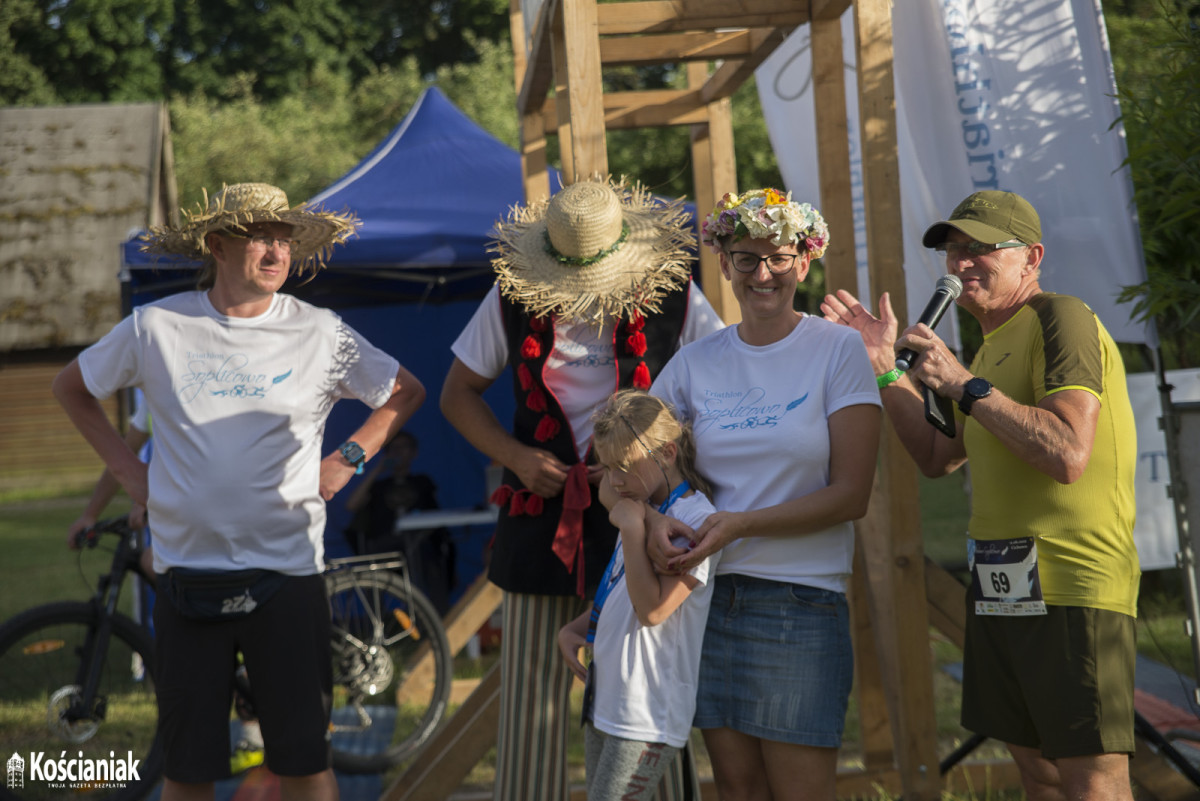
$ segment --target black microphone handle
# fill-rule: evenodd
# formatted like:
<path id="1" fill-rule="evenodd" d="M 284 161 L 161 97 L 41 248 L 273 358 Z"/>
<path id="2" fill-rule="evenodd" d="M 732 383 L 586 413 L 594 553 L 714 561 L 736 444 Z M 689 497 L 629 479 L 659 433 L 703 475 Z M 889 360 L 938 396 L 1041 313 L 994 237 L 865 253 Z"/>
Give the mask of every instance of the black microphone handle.
<path id="1" fill-rule="evenodd" d="M 933 329 L 957 296 L 948 289 L 939 285 L 919 318 L 918 323 L 922 323 Z M 895 362 L 895 366 L 902 371 L 907 371 L 915 361 L 919 354 L 910 348 L 905 348 L 898 353 Z"/>

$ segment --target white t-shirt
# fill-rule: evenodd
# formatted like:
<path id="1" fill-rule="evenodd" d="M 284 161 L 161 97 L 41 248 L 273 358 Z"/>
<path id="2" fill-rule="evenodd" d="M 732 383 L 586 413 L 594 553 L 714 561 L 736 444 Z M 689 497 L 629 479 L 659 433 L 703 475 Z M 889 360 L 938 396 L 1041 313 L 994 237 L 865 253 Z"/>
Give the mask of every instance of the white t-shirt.
<path id="1" fill-rule="evenodd" d="M 319 467 L 325 421 L 336 400 L 354 396 L 376 409 L 390 398 L 398 368 L 397 361 L 362 338 L 333 313 L 284 294 L 275 295 L 267 312 L 255 318 L 231 318 L 217 312 L 204 292 L 184 292 L 138 308 L 78 358 L 87 390 L 102 400 L 123 387 L 140 386 L 154 427 L 155 455 L 149 466 L 149 512 L 155 534 L 154 567 L 159 573 L 176 566 L 223 570 L 265 568 L 296 576 L 322 571 L 325 505 L 319 494 Z"/>
<path id="2" fill-rule="evenodd" d="M 687 742 L 694 717 L 703 639 L 713 588 L 710 579 L 721 554 L 710 556 L 689 572 L 699 583 L 669 618 L 653 628 L 644 626 L 638 620 L 626 587 L 622 546 L 618 537 L 612 575 L 618 576 L 598 618 L 593 651 L 594 689 L 593 723 L 597 729 L 613 736 L 641 742 L 664 742 L 679 749 Z M 667 512 L 695 529 L 716 509 L 702 493 L 698 492 L 676 501 Z"/>
<path id="3" fill-rule="evenodd" d="M 573 430 L 577 451 L 580 457 L 587 452 L 592 432 L 591 416 L 596 406 L 613 393 L 615 362 L 613 340 L 615 327 L 610 323 L 599 329 L 586 322 L 573 325 L 555 325 L 554 347 L 547 360 L 545 374 L 547 387 L 558 400 Z M 509 362 L 508 339 L 504 330 L 498 287 L 494 285 L 452 346 L 453 353 L 464 365 L 478 375 L 493 380 L 501 374 Z M 690 343 L 722 328 L 724 324 L 701 292 L 691 283 L 686 317 L 679 344 Z"/>
<path id="4" fill-rule="evenodd" d="M 137 406 L 130 418 L 130 423 L 131 427 L 143 433 L 150 434 L 152 425 L 148 407 L 143 398 L 139 397 Z"/>
<path id="5" fill-rule="evenodd" d="M 875 377 L 860 335 L 855 331 L 806 314 L 786 338 L 762 347 L 745 344 L 734 325 L 680 350 L 661 371 L 650 392 L 674 404 L 681 417 L 692 422 L 697 448 L 697 469 L 714 484 L 713 502 L 720 510 L 737 512 L 765 508 L 804 496 L 828 485 L 830 457 L 828 417 L 838 410 L 857 404 L 881 405 Z M 802 535 L 740 538 L 724 548 L 718 574 L 738 574 L 844 592 L 852 564 L 853 526 L 849 521 L 820 532 Z"/>

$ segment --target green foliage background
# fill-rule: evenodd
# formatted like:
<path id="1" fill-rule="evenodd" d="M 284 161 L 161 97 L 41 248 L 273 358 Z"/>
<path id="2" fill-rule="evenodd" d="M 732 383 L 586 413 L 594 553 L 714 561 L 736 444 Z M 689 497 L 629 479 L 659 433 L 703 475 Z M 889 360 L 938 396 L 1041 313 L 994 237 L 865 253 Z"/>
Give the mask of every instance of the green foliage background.
<path id="1" fill-rule="evenodd" d="M 507 0 L 431 0 L 427 2 L 379 3 L 365 0 L 5 0 L 0 5 L 0 105 L 166 100 L 170 107 L 180 200 L 187 206 L 201 202 L 201 189 L 244 180 L 269 180 L 283 187 L 294 201 L 311 196 L 347 171 L 388 133 L 427 86 L 438 85 L 462 110 L 508 145 L 518 144 Z M 1109 0 L 1104 8 L 1123 111 L 1148 268 L 1148 281 L 1125 291 L 1141 316 L 1154 316 L 1167 347 L 1168 367 L 1200 364 L 1200 278 L 1196 255 L 1200 250 L 1200 95 L 1200 4 L 1193 0 Z M 687 129 L 669 128 L 609 132 L 610 171 L 635 176 L 661 195 L 692 196 Z M 752 80 L 732 98 L 739 187 L 778 186 L 781 182 Z M 672 66 L 605 71 L 609 90 L 681 87 L 685 77 Z M 548 154 L 555 160 L 557 143 L 551 137 Z"/>

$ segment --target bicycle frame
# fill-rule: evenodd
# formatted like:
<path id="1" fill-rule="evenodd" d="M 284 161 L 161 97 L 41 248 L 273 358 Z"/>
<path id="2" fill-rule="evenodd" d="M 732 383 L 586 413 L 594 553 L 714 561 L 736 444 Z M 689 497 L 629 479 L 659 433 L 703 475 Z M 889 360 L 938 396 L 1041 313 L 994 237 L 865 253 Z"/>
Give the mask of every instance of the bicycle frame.
<path id="1" fill-rule="evenodd" d="M 106 711 L 103 701 L 98 704 L 96 696 L 113 626 L 112 621 L 116 614 L 121 589 L 127 573 L 136 569 L 141 551 L 136 542 L 137 534 L 124 520 L 116 519 L 98 524 L 92 528 L 96 535 L 87 539 L 87 547 L 95 548 L 100 534 L 109 533 L 117 536 L 118 541 L 109 572 L 101 575 L 91 602 L 96 611 L 96 625 L 90 629 L 84 644 L 76 685 L 80 687 L 79 699 L 66 710 L 65 717 L 71 723 L 91 719 L 104 719 Z"/>

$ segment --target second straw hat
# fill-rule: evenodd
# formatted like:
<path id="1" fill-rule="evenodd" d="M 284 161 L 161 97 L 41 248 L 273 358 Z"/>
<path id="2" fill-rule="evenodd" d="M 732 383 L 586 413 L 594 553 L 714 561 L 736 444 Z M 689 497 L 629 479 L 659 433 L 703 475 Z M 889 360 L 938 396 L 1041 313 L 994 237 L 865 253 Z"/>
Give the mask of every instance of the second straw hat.
<path id="1" fill-rule="evenodd" d="M 493 262 L 500 292 L 536 316 L 548 314 L 600 323 L 605 319 L 658 311 L 658 301 L 670 290 L 684 286 L 689 278 L 695 240 L 689 216 L 681 201 L 662 201 L 637 184 L 631 187 L 624 181 L 594 178 L 569 185 L 549 199 L 513 209 L 507 219 L 494 226 L 492 251 L 497 254 Z"/>

